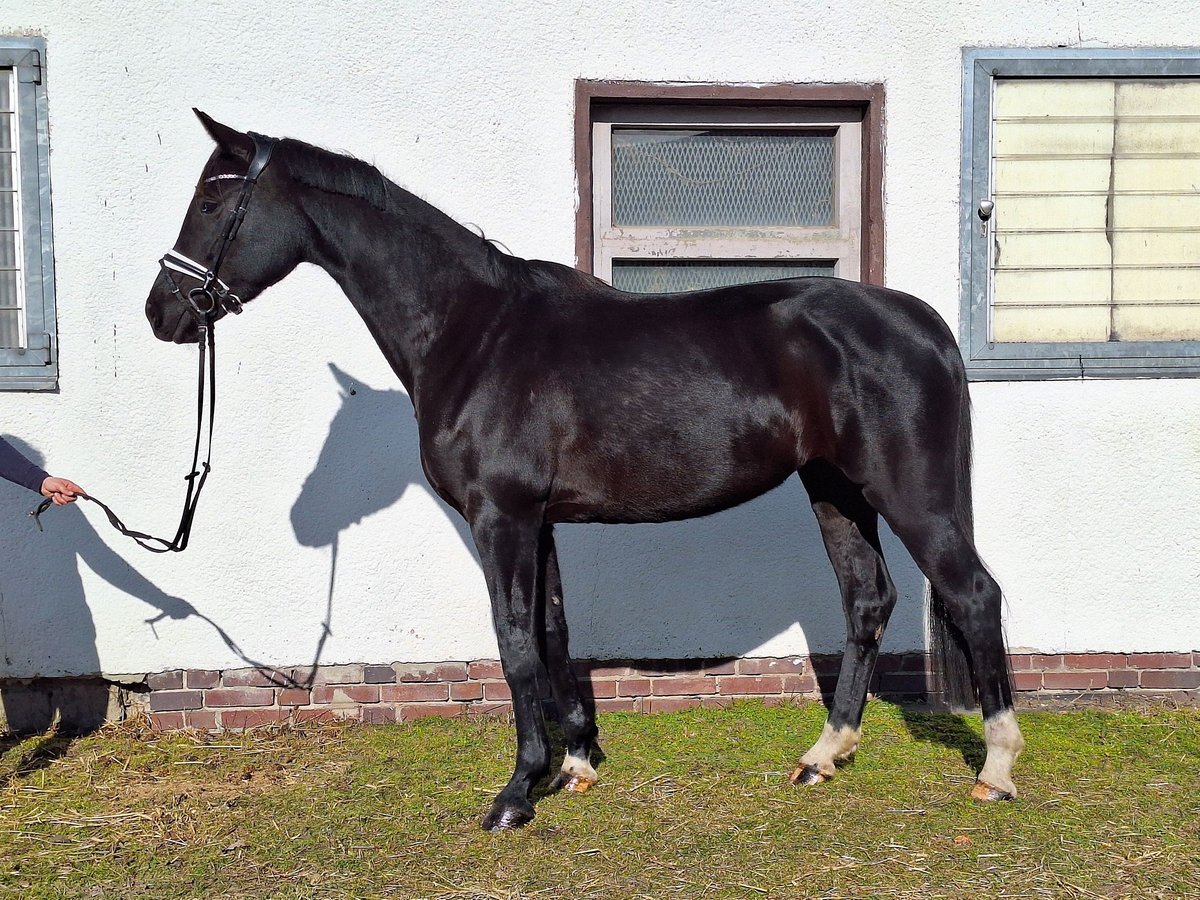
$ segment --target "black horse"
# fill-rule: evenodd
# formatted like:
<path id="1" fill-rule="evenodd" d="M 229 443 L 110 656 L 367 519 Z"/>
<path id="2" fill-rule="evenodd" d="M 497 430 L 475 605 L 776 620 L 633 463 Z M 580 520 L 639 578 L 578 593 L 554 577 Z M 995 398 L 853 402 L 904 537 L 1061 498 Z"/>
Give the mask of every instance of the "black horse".
<path id="1" fill-rule="evenodd" d="M 548 771 L 550 752 L 534 678 L 544 661 L 567 745 L 559 783 L 581 791 L 597 780 L 590 758 L 597 727 L 573 677 L 552 526 L 564 522 L 645 523 L 707 515 L 761 495 L 797 472 L 811 498 L 842 593 L 848 639 L 827 725 L 792 774 L 793 783 L 818 784 L 857 748 L 868 683 L 897 593 L 881 554 L 877 526 L 881 513 L 931 583 L 930 619 L 934 661 L 948 703 L 982 705 L 987 756 L 972 795 L 987 800 L 1013 797 L 1012 764 L 1024 744 L 1014 716 L 1001 619 L 1001 591 L 973 548 L 969 398 L 963 364 L 951 330 L 926 303 L 897 291 L 830 278 L 803 278 L 671 295 L 630 295 L 567 266 L 512 257 L 385 178 L 371 165 L 290 139 L 263 149 L 265 138 L 231 129 L 196 111 L 217 146 L 204 169 L 173 253 L 187 264 L 159 275 L 145 306 L 155 336 L 185 344 L 201 337 L 196 306 L 180 293 L 223 263 L 222 280 L 206 279 L 248 301 L 306 261 L 323 267 L 346 292 L 412 399 L 418 424 L 421 461 L 431 486 L 469 522 L 489 588 L 503 669 L 512 693 L 517 733 L 516 770 L 481 822 L 488 829 L 520 826 L 534 816 L 529 791 Z M 235 243 L 229 229 L 256 178 L 258 186 Z M 215 321 L 227 310 L 210 295 L 204 311 Z"/>

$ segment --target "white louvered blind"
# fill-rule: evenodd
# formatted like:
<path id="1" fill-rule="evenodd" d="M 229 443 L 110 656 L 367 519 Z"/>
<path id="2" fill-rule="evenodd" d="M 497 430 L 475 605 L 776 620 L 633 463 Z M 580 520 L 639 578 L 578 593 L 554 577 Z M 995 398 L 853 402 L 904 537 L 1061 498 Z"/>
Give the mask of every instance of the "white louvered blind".
<path id="1" fill-rule="evenodd" d="M 23 275 L 21 270 L 20 205 L 17 150 L 18 146 L 14 82 L 14 71 L 10 68 L 0 68 L 0 348 L 15 348 L 23 346 Z"/>
<path id="2" fill-rule="evenodd" d="M 1175 341 L 1200 339 L 1200 79 L 1013 78 L 995 81 L 992 115 L 993 257 L 991 263 L 992 339 L 1001 342 L 1046 342 Z"/>

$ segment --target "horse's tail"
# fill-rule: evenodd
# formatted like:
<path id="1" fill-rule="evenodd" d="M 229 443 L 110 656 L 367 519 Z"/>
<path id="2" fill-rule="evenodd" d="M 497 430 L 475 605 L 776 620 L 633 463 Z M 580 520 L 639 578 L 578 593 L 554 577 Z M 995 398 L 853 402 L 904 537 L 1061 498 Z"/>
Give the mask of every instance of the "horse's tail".
<path id="1" fill-rule="evenodd" d="M 952 708 L 968 708 L 976 705 L 977 693 L 973 671 L 965 639 L 958 627 L 950 621 L 943 597 L 931 586 L 929 594 L 929 641 L 934 691 L 940 692 L 942 700 Z M 961 383 L 958 430 L 954 464 L 955 492 L 954 513 L 968 541 L 973 545 L 974 535 L 971 477 L 972 459 L 972 433 L 970 400 L 966 380 L 963 376 Z"/>

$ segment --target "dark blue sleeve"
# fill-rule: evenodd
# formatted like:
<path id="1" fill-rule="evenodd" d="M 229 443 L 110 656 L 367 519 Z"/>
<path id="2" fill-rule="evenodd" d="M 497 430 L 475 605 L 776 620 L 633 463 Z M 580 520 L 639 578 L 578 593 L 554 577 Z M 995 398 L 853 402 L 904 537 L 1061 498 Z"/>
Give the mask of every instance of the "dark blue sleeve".
<path id="1" fill-rule="evenodd" d="M 42 482 L 49 476 L 46 472 L 31 462 L 7 441 L 0 437 L 0 477 L 25 487 L 35 492 L 40 492 Z"/>

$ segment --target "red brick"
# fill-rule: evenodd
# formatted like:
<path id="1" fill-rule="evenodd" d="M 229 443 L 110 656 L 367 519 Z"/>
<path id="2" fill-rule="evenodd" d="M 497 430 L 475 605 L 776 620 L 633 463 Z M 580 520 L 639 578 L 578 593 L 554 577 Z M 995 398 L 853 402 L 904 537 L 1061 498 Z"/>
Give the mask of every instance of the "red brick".
<path id="1" fill-rule="evenodd" d="M 1027 671 L 1031 669 L 1032 665 L 1032 657 L 1028 654 L 1010 654 L 1008 657 L 1009 668 L 1013 671 Z"/>
<path id="2" fill-rule="evenodd" d="M 783 677 L 774 675 L 766 676 L 742 676 L 724 677 L 720 679 L 720 693 L 726 695 L 751 695 L 778 694 L 783 691 Z"/>
<path id="3" fill-rule="evenodd" d="M 202 692 L 182 690 L 180 691 L 157 691 L 150 694 L 150 709 L 154 712 L 161 712 L 200 708 L 204 705 Z"/>
<path id="4" fill-rule="evenodd" d="M 1196 668 L 1200 668 L 1200 651 L 1193 651 L 1192 658 L 1192 666 Z"/>
<path id="5" fill-rule="evenodd" d="M 699 707 L 702 703 L 701 697 L 692 696 L 681 697 L 651 698 L 646 701 L 646 711 L 652 713 L 671 712 L 683 709 Z"/>
<path id="6" fill-rule="evenodd" d="M 448 686 L 444 683 L 402 683 L 391 685 L 385 685 L 378 689 L 379 693 L 379 698 L 386 702 L 446 701 L 448 697 Z"/>
<path id="7" fill-rule="evenodd" d="M 312 704 L 311 694 L 310 690 L 299 688 L 289 688 L 280 691 L 278 701 L 280 706 L 306 706 Z"/>
<path id="8" fill-rule="evenodd" d="M 1141 684 L 1142 688 L 1192 690 L 1200 688 L 1200 671 L 1184 670 L 1150 670 L 1141 672 Z"/>
<path id="9" fill-rule="evenodd" d="M 1044 671 L 1058 671 L 1063 669 L 1064 663 L 1063 656 L 1059 655 L 1033 654 L 1031 661 L 1031 668 L 1035 670 Z"/>
<path id="10" fill-rule="evenodd" d="M 736 700 L 731 697 L 709 696 L 701 698 L 701 705 L 705 708 L 724 708 L 732 705 Z"/>
<path id="11" fill-rule="evenodd" d="M 599 699 L 595 701 L 595 707 L 598 712 L 639 712 L 641 707 L 641 701 L 637 699 Z"/>
<path id="12" fill-rule="evenodd" d="M 449 662 L 438 664 L 435 668 L 435 673 L 439 681 L 452 682 L 460 682 L 468 680 L 469 674 L 468 665 L 463 662 Z"/>
<path id="13" fill-rule="evenodd" d="M 490 679 L 499 679 L 504 677 L 502 668 L 500 662 L 496 660 L 478 660 L 468 664 L 468 674 L 470 678 L 479 680 Z"/>
<path id="14" fill-rule="evenodd" d="M 714 661 L 701 665 L 697 671 L 699 674 L 710 675 L 730 675 L 735 673 L 737 660 L 730 660 L 728 661 Z"/>
<path id="15" fill-rule="evenodd" d="M 901 671 L 908 671 L 927 672 L 931 670 L 931 661 L 927 654 L 911 652 L 902 655 L 901 666 Z"/>
<path id="16" fill-rule="evenodd" d="M 242 669 L 240 670 L 225 670 L 221 676 L 221 685 L 226 688 L 249 687 L 272 687 L 282 683 L 286 683 L 285 679 L 278 678 L 273 671 L 256 669 Z"/>
<path id="17" fill-rule="evenodd" d="M 185 713 L 186 721 L 188 727 L 208 732 L 217 730 L 217 715 L 215 711 L 207 710 L 192 710 Z"/>
<path id="18" fill-rule="evenodd" d="M 1073 690 L 1095 690 L 1107 687 L 1107 671 L 1067 671 L 1065 672 L 1047 672 L 1043 674 L 1043 685 L 1045 689 L 1052 690 L 1068 689 Z"/>
<path id="19" fill-rule="evenodd" d="M 838 655 L 826 654 L 812 655 L 809 660 L 812 671 L 819 676 L 828 675 L 836 675 L 840 670 L 842 657 Z"/>
<path id="20" fill-rule="evenodd" d="M 605 680 L 591 681 L 590 684 L 582 688 L 585 693 L 589 692 L 593 698 L 612 698 L 617 696 L 617 681 L 610 679 Z"/>
<path id="21" fill-rule="evenodd" d="M 151 691 L 161 691 L 180 690 L 184 687 L 183 680 L 183 672 L 178 670 L 149 674 L 146 678 L 146 686 Z"/>
<path id="22" fill-rule="evenodd" d="M 378 725 L 395 723 L 397 720 L 397 711 L 394 707 L 386 706 L 373 706 L 375 707 L 364 708 L 362 712 L 362 721 L 367 724 L 371 724 Z"/>
<path id="23" fill-rule="evenodd" d="M 816 678 L 811 675 L 784 675 L 782 691 L 786 694 L 809 694 L 814 693 L 818 690 Z"/>
<path id="24" fill-rule="evenodd" d="M 791 674 L 803 674 L 809 667 L 805 658 L 789 657 L 787 658 L 750 658 L 738 660 L 737 673 L 743 675 L 769 675 L 790 673 Z"/>
<path id="25" fill-rule="evenodd" d="M 1139 684 L 1139 673 L 1137 670 L 1125 669 L 1111 670 L 1108 673 L 1108 688 L 1136 688 Z"/>
<path id="26" fill-rule="evenodd" d="M 1088 654 L 1069 654 L 1064 657 L 1066 668 L 1071 669 L 1095 670 L 1102 669 L 1124 669 L 1127 665 L 1127 659 L 1126 654 L 1090 653 Z"/>
<path id="27" fill-rule="evenodd" d="M 1043 674 L 1039 671 L 1033 671 L 1029 672 L 1015 672 L 1013 675 L 1013 686 L 1016 691 L 1036 691 L 1041 689 Z"/>
<path id="28" fill-rule="evenodd" d="M 364 666 L 364 682 L 374 684 L 395 683 L 397 679 L 397 672 L 392 666 L 372 665 Z"/>
<path id="29" fill-rule="evenodd" d="M 620 696 L 627 697 L 645 696 L 650 694 L 651 690 L 651 684 L 650 679 L 637 677 L 622 678 L 618 683 L 617 691 Z"/>
<path id="30" fill-rule="evenodd" d="M 1160 669 L 1189 668 L 1192 663 L 1192 653 L 1133 653 L 1128 655 L 1130 668 L 1147 669 Z"/>
<path id="31" fill-rule="evenodd" d="M 207 689 L 216 688 L 220 681 L 220 672 L 215 670 L 188 670 L 186 673 L 186 683 L 188 688 L 193 689 Z"/>
<path id="32" fill-rule="evenodd" d="M 717 678 L 710 676 L 662 676 L 651 679 L 651 692 L 656 696 L 675 696 L 709 694 L 717 693 Z"/>
<path id="33" fill-rule="evenodd" d="M 883 673 L 879 682 L 879 693 L 904 693 L 913 694 L 922 693 L 928 690 L 928 681 L 925 673 L 915 672 L 896 672 L 892 673 Z"/>
<path id="34" fill-rule="evenodd" d="M 156 713 L 167 713 L 177 709 L 198 709 L 204 705 L 204 695 L 199 691 L 155 691 L 150 697 L 150 711 Z"/>
<path id="35" fill-rule="evenodd" d="M 397 687 L 396 685 L 384 685 L 381 689 L 379 685 L 356 684 L 335 684 L 317 686 L 312 690 L 313 704 L 322 705 L 345 705 L 353 703 L 375 703 L 380 701 L 381 691 Z"/>
<path id="36" fill-rule="evenodd" d="M 226 709 L 220 711 L 220 723 L 223 728 L 240 730 L 271 725 L 277 725 L 287 722 L 290 716 L 290 710 L 274 708 L 267 709 Z"/>
<path id="37" fill-rule="evenodd" d="M 484 695 L 485 700 L 511 700 L 511 693 L 510 689 L 506 683 L 502 681 L 491 681 L 483 683 Z"/>
<path id="38" fill-rule="evenodd" d="M 204 692 L 204 706 L 209 707 L 257 707 L 274 705 L 274 690 L 263 688 L 226 688 L 209 690 Z"/>
<path id="39" fill-rule="evenodd" d="M 625 676 L 631 673 L 630 666 L 625 662 L 618 660 L 576 660 L 574 664 L 575 671 L 580 677 L 603 678 L 609 678 Z"/>
<path id="40" fill-rule="evenodd" d="M 410 703 L 399 706 L 399 720 L 408 721 L 415 719 L 429 717 L 456 717 L 462 715 L 464 711 L 464 705 L 456 703 Z"/>
<path id="41" fill-rule="evenodd" d="M 483 686 L 477 682 L 459 682 L 449 684 L 449 696 L 452 701 L 471 701 L 483 699 Z"/>
<path id="42" fill-rule="evenodd" d="M 325 685 L 339 685 L 362 684 L 364 674 L 362 665 L 331 665 L 329 666 L 321 666 L 318 671 L 315 683 Z"/>
<path id="43" fill-rule="evenodd" d="M 149 716 L 153 729 L 165 731 L 181 729 L 185 727 L 185 714 L 181 711 L 171 712 L 153 713 Z"/>

